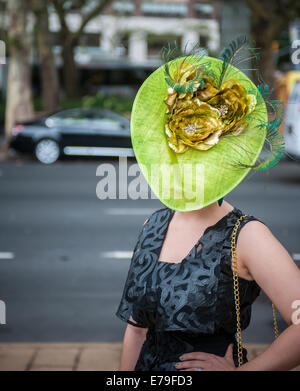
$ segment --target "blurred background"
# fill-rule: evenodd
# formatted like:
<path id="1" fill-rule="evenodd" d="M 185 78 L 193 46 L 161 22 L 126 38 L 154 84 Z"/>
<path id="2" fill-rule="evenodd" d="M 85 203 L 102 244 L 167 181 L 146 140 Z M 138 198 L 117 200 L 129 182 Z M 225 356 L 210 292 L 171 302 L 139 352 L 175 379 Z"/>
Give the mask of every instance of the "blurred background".
<path id="1" fill-rule="evenodd" d="M 280 129 L 285 138 L 287 155 L 271 170 L 252 173 L 224 199 L 265 222 L 300 266 L 300 121 L 300 3 L 293 0 L 225 0 L 221 1 L 173 0 L 119 0 L 0 0 L 0 272 L 0 296 L 2 313 L 0 319 L 0 369 L 112 369 L 117 367 L 121 343 L 126 324 L 114 316 L 121 298 L 132 252 L 141 226 L 150 213 L 163 206 L 157 199 L 99 199 L 95 191 L 100 178 L 95 174 L 99 164 L 110 162 L 118 170 L 118 156 L 128 157 L 128 168 L 135 163 L 130 140 L 130 114 L 136 92 L 148 75 L 161 65 L 161 48 L 175 41 L 183 48 L 190 42 L 199 44 L 210 55 L 215 56 L 238 35 L 245 34 L 254 39 L 260 51 L 260 69 L 265 81 L 273 88 L 273 97 L 284 101 L 284 120 Z M 243 333 L 244 340 L 255 352 L 273 340 L 271 303 L 263 292 L 254 304 L 251 325 Z M 280 332 L 287 326 L 278 313 Z M 126 186 L 128 178 L 120 178 L 117 186 Z M 248 73 L 251 77 L 251 63 Z"/>

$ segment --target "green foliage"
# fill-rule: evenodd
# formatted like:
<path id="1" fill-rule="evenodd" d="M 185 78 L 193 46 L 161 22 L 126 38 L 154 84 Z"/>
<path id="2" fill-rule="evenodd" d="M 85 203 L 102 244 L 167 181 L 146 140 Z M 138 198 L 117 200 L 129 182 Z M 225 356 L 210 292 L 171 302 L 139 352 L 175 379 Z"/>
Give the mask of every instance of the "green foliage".
<path id="1" fill-rule="evenodd" d="M 87 95 L 82 97 L 70 99 L 64 99 L 61 103 L 60 107 L 57 108 L 57 111 L 75 108 L 101 108 L 113 111 L 120 114 L 124 115 L 129 118 L 131 111 L 134 99 L 134 97 L 123 97 L 115 95 L 113 96 L 108 96 L 102 93 L 99 93 L 95 95 Z M 4 125 L 5 111 L 6 101 L 4 98 L 0 98 L 0 124 Z M 33 99 L 34 108 L 35 112 L 42 111 L 42 101 L 40 96 L 38 96 Z"/>
<path id="2" fill-rule="evenodd" d="M 59 111 L 60 110 L 62 110 L 75 108 L 82 107 L 82 97 L 77 97 L 79 98 L 67 98 L 63 99 L 60 105 Z"/>
<path id="3" fill-rule="evenodd" d="M 40 96 L 35 96 L 33 99 L 33 104 L 35 113 L 37 111 L 41 111 L 42 109 L 42 100 Z"/>
<path id="4" fill-rule="evenodd" d="M 87 95 L 82 98 L 81 103 L 81 107 L 86 108 L 101 108 L 113 111 L 122 114 L 126 114 L 130 113 L 133 105 L 134 97 L 123 97 L 115 95 L 108 96 L 101 92 L 99 92 L 95 95 L 91 96 Z"/>
<path id="5" fill-rule="evenodd" d="M 86 95 L 82 97 L 70 99 L 66 99 L 61 102 L 61 110 L 75 108 L 101 108 L 113 111 L 121 114 L 126 115 L 130 114 L 132 108 L 134 97 L 123 97 L 116 95 L 108 96 L 100 92 L 95 95 Z"/>

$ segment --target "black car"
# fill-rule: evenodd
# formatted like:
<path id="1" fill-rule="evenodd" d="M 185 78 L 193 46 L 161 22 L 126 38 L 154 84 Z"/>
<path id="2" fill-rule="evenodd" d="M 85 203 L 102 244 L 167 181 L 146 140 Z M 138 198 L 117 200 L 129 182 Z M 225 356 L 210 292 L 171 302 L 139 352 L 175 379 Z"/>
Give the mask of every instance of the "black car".
<path id="1" fill-rule="evenodd" d="M 130 136 L 130 123 L 126 118 L 113 112 L 102 109 L 71 109 L 62 111 L 50 116 L 36 120 L 28 122 L 19 123 L 13 128 L 10 143 L 10 147 L 20 152 L 33 154 L 40 162 L 47 164 L 54 163 L 61 155 L 98 156 L 134 156 Z"/>

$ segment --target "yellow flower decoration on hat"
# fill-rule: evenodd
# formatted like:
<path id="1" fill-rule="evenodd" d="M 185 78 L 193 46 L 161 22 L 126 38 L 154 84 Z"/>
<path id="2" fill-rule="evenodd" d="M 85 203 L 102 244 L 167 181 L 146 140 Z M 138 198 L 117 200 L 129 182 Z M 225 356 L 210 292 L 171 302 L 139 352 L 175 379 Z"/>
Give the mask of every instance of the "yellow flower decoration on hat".
<path id="1" fill-rule="evenodd" d="M 195 77 L 200 70 L 195 64 L 184 63 L 179 66 L 174 73 L 173 77 L 180 85 L 195 80 L 193 84 L 193 88 L 191 92 L 179 92 L 172 88 L 168 88 L 168 94 L 164 101 L 167 106 L 166 114 L 168 114 L 165 125 L 165 132 L 167 136 L 169 146 L 175 153 L 183 153 L 190 148 L 198 150 L 208 150 L 218 143 L 219 139 L 226 133 L 230 133 L 235 136 L 241 134 L 248 126 L 246 118 L 255 108 L 257 102 L 255 95 L 248 93 L 238 80 L 232 79 L 225 81 L 219 89 L 213 82 L 211 77 L 203 75 L 201 79 L 202 83 L 196 82 Z"/>

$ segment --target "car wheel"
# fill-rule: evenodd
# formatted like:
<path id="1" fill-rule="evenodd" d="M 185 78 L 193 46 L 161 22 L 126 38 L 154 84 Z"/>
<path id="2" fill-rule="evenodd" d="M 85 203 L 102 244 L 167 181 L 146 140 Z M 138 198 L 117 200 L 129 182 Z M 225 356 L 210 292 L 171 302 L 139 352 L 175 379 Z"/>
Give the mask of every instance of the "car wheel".
<path id="1" fill-rule="evenodd" d="M 36 157 L 41 163 L 48 164 L 54 163 L 59 157 L 60 155 L 60 150 L 59 146 L 57 142 L 51 139 L 43 139 L 37 143 L 35 150 L 35 155 Z"/>

